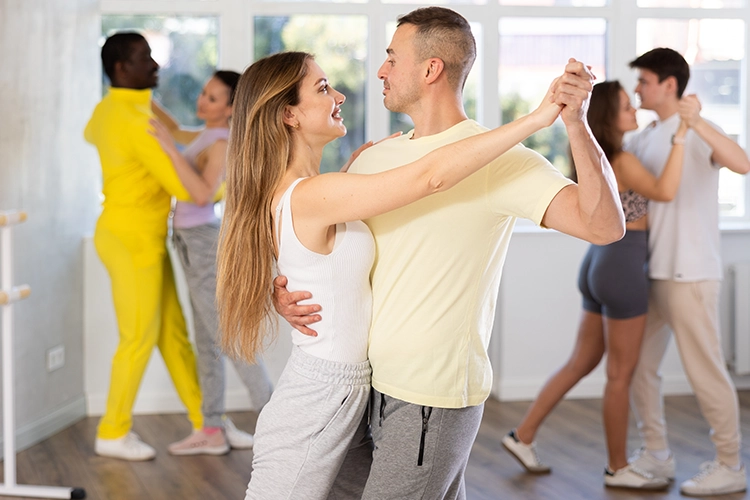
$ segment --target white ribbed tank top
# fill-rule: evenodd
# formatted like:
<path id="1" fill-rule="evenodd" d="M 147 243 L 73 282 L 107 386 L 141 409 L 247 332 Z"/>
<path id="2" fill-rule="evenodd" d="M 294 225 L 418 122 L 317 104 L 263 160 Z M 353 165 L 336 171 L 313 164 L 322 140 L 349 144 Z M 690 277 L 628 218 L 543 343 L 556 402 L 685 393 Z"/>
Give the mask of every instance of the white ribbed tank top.
<path id="1" fill-rule="evenodd" d="M 293 343 L 310 355 L 336 362 L 356 363 L 366 360 L 372 308 L 372 296 L 369 278 L 374 259 L 375 243 L 369 228 L 361 221 L 338 224 L 333 251 L 325 256 L 307 249 L 297 238 L 294 230 L 291 206 L 291 197 L 294 189 L 303 178 L 294 181 L 283 195 L 276 209 L 276 236 L 279 248 L 277 266 L 279 274 L 288 277 L 288 291 L 310 291 L 313 298 L 300 304 L 312 303 L 321 305 L 321 321 L 310 326 L 319 333 L 317 337 L 306 336 L 294 328 L 291 333 Z"/>

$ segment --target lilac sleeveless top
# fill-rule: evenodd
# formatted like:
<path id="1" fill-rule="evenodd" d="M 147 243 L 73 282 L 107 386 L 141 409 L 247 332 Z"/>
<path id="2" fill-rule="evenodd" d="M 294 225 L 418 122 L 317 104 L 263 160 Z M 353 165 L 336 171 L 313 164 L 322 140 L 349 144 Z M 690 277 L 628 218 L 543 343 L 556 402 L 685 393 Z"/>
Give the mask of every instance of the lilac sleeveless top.
<path id="1" fill-rule="evenodd" d="M 175 207 L 173 217 L 173 228 L 189 228 L 211 223 L 218 220 L 214 211 L 214 203 L 209 203 L 203 207 L 187 202 L 177 201 Z M 207 128 L 202 131 L 185 149 L 182 154 L 191 166 L 197 171 L 197 158 L 199 154 L 218 140 L 227 140 L 229 135 L 229 128 Z"/>
<path id="2" fill-rule="evenodd" d="M 631 189 L 619 193 L 623 210 L 625 216 L 626 222 L 632 222 L 638 220 L 646 215 L 648 211 L 648 199 Z"/>

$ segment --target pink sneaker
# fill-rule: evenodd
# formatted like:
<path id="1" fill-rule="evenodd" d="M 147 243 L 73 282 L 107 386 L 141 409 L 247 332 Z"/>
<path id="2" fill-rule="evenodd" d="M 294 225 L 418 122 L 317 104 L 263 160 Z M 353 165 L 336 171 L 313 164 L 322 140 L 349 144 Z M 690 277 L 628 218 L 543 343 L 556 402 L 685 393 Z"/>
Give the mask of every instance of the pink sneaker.
<path id="1" fill-rule="evenodd" d="M 184 439 L 168 446 L 168 452 L 173 455 L 196 455 L 200 454 L 217 455 L 222 455 L 231 451 L 222 431 L 207 433 L 203 430 L 196 430 L 191 435 Z"/>

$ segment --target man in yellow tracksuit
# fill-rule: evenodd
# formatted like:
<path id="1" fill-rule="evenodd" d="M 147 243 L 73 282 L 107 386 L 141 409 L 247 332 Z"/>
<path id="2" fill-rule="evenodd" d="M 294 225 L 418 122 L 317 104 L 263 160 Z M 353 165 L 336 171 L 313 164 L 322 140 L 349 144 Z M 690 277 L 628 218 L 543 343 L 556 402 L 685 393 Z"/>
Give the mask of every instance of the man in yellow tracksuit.
<path id="1" fill-rule="evenodd" d="M 152 59 L 150 47 L 144 37 L 136 33 L 118 33 L 108 38 L 102 48 L 102 63 L 111 83 L 109 92 L 96 107 L 84 133 L 85 139 L 97 148 L 102 166 L 104 203 L 94 236 L 96 249 L 111 278 L 113 300 L 119 328 L 119 344 L 113 359 L 110 386 L 106 410 L 99 424 L 95 448 L 97 454 L 127 460 L 148 460 L 154 458 L 155 450 L 132 432 L 132 409 L 141 380 L 154 346 L 158 346 L 179 395 L 186 407 L 193 429 L 202 429 L 201 393 L 197 375 L 196 362 L 177 295 L 172 268 L 166 246 L 167 222 L 172 196 L 190 202 L 190 197 L 182 185 L 169 159 L 149 131 L 151 89 L 157 85 L 159 65 Z"/>

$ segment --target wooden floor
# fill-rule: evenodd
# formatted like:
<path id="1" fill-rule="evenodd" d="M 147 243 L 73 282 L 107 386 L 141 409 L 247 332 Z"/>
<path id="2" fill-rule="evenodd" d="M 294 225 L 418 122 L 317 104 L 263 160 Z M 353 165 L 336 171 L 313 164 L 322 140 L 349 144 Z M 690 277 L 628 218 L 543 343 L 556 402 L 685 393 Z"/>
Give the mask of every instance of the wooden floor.
<path id="1" fill-rule="evenodd" d="M 667 420 L 669 424 L 671 444 L 677 457 L 677 479 L 669 491 L 649 494 L 606 489 L 602 486 L 605 451 L 603 442 L 599 400 L 564 401 L 548 420 L 538 437 L 540 454 L 553 468 L 552 475 L 534 476 L 523 473 L 520 467 L 501 447 L 500 439 L 521 417 L 529 403 L 502 403 L 492 400 L 487 402 L 483 421 L 466 473 L 468 498 L 472 500 L 513 499 L 565 500 L 588 499 L 645 499 L 661 500 L 681 498 L 678 484 L 694 474 L 702 461 L 713 459 L 713 453 L 707 427 L 692 396 L 667 397 Z M 218 500 L 243 498 L 252 458 L 252 451 L 233 451 L 226 456 L 172 457 L 164 451 L 168 444 L 186 435 L 189 431 L 186 419 L 180 415 L 136 416 L 135 429 L 145 441 L 158 449 L 156 461 L 133 463 L 99 457 L 92 452 L 97 418 L 88 418 L 17 455 L 19 484 L 75 486 L 86 488 L 88 499 L 105 500 L 155 499 L 174 500 Z M 750 437 L 750 391 L 740 392 L 742 433 Z M 238 427 L 253 430 L 256 414 L 247 412 L 231 414 Z M 750 498 L 743 493 L 719 497 L 724 500 Z M 631 432 L 630 449 L 637 448 L 638 441 L 633 428 Z M 750 466 L 750 455 L 746 446 L 743 451 L 743 461 Z"/>

